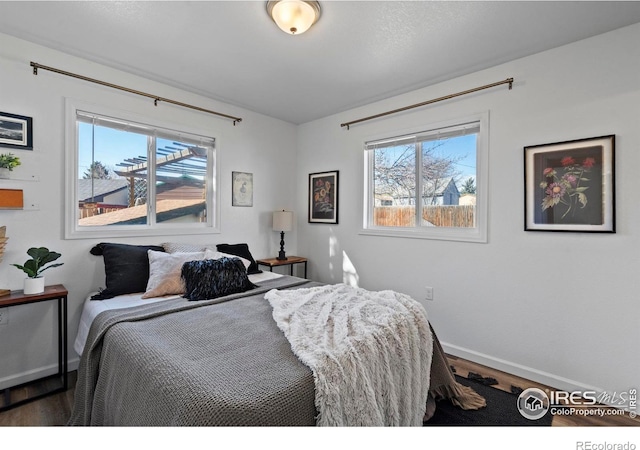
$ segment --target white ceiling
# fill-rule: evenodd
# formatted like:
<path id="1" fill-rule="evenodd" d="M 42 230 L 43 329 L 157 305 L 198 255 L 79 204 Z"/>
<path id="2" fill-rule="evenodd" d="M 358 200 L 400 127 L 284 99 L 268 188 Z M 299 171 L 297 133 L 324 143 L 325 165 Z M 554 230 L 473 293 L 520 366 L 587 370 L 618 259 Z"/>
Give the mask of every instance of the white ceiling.
<path id="1" fill-rule="evenodd" d="M 0 32 L 14 36 L 215 99 L 298 124 L 366 104 L 635 23 L 640 22 L 640 1 L 523 2 L 445 1 L 321 1 L 322 15 L 318 23 L 304 35 L 292 36 L 281 32 L 266 14 L 266 1 L 124 1 L 120 2 L 80 1 L 64 2 L 0 1 Z M 54 61 L 36 61 L 41 64 L 59 68 Z M 142 90 L 141 86 L 126 86 Z"/>

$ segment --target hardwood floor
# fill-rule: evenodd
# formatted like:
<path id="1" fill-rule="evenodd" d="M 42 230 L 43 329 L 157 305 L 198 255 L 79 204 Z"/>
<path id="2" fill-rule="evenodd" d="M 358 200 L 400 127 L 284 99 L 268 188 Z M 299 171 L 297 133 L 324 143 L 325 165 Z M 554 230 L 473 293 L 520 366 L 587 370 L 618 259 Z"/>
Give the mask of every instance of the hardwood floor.
<path id="1" fill-rule="evenodd" d="M 73 404 L 73 396 L 77 372 L 69 372 L 69 389 L 65 392 L 52 395 L 0 413 L 0 426 L 10 426 L 14 427 L 29 426 L 64 426 L 70 417 Z M 549 387 L 500 371 L 449 355 L 449 361 L 458 376 L 468 377 L 469 371 L 485 377 L 495 378 L 498 384 L 493 387 L 510 392 L 512 385 L 525 389 L 531 387 L 537 387 L 541 389 L 549 389 Z M 553 416 L 552 427 L 583 426 L 640 426 L 640 418 L 630 419 L 626 413 L 624 416 L 586 417 L 581 415 L 565 416 Z M 37 390 L 42 387 L 37 385 L 27 387 L 23 392 L 16 392 L 12 395 L 27 395 L 27 389 Z"/>
<path id="2" fill-rule="evenodd" d="M 13 408 L 0 413 L 0 426 L 61 426 L 66 425 L 72 410 L 77 371 L 69 372 L 68 378 L 69 388 L 67 391 L 54 394 L 27 403 Z M 11 396 L 13 402 L 18 401 L 24 398 L 39 394 L 42 389 L 49 389 L 45 382 L 41 383 L 33 383 L 22 388 L 18 389 L 12 389 Z"/>
<path id="3" fill-rule="evenodd" d="M 484 377 L 490 377 L 495 378 L 498 384 L 492 386 L 507 392 L 511 392 L 511 386 L 515 386 L 524 389 L 535 387 L 544 390 L 553 390 L 553 387 L 547 386 L 494 369 L 459 358 L 448 355 L 449 362 L 455 369 L 456 374 L 467 378 L 470 371 Z M 553 415 L 552 427 L 581 426 L 640 426 L 640 417 L 631 419 L 628 414 L 612 416 L 587 416 L 574 414 L 569 416 Z"/>

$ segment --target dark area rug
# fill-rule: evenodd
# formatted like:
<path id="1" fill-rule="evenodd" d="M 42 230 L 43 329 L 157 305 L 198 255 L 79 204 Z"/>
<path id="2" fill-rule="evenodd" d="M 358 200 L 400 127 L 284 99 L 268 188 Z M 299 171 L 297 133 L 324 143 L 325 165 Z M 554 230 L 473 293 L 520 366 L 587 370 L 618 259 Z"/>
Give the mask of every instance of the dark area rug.
<path id="1" fill-rule="evenodd" d="M 517 408 L 517 401 L 519 388 L 512 388 L 512 394 L 490 386 L 493 379 L 484 379 L 480 377 L 475 377 L 468 379 L 456 375 L 456 379 L 459 383 L 472 388 L 486 399 L 487 406 L 479 410 L 465 410 L 453 405 L 447 400 L 442 400 L 437 403 L 435 414 L 424 426 L 551 426 L 552 416 L 549 412 L 543 417 L 537 420 L 531 420 L 522 416 Z"/>

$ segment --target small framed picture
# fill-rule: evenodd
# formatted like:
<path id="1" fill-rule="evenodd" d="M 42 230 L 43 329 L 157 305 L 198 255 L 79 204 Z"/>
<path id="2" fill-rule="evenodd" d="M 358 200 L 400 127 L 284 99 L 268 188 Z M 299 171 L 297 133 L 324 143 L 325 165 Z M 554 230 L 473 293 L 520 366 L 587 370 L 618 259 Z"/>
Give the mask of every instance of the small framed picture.
<path id="1" fill-rule="evenodd" d="M 309 175 L 309 202 L 308 223 L 319 223 L 338 224 L 338 199 L 339 177 L 339 171 L 331 171 L 327 172 L 313 173 Z"/>
<path id="2" fill-rule="evenodd" d="M 237 172 L 233 171 L 232 174 L 232 206 L 253 207 L 253 173 Z"/>
<path id="3" fill-rule="evenodd" d="M 33 150 L 33 141 L 32 118 L 13 114 L 0 112 L 0 146 L 9 148 L 27 150 Z"/>
<path id="4" fill-rule="evenodd" d="M 525 189 L 525 230 L 551 231 L 600 232 L 615 233 L 615 169 L 614 165 L 615 135 L 606 136 L 524 147 Z"/>

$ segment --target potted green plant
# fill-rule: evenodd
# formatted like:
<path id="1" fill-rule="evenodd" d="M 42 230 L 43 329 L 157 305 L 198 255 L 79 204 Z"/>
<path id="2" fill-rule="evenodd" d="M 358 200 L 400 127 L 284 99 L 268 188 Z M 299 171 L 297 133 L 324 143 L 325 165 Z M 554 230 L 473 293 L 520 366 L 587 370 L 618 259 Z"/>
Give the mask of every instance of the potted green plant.
<path id="1" fill-rule="evenodd" d="M 30 295 L 40 293 L 44 291 L 44 277 L 40 274 L 45 270 L 63 265 L 64 263 L 49 264 L 61 257 L 61 254 L 50 250 L 44 247 L 34 248 L 28 249 L 27 254 L 32 257 L 23 264 L 25 265 L 11 264 L 23 271 L 27 274 L 24 284 L 24 294 Z"/>
<path id="2" fill-rule="evenodd" d="M 20 159 L 16 156 L 11 153 L 4 154 L 0 154 L 0 178 L 9 178 L 10 173 L 13 169 L 21 164 Z"/>

